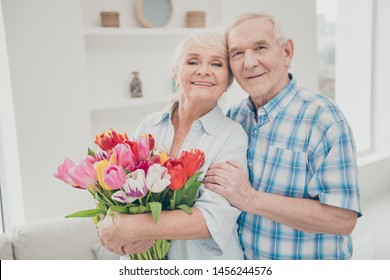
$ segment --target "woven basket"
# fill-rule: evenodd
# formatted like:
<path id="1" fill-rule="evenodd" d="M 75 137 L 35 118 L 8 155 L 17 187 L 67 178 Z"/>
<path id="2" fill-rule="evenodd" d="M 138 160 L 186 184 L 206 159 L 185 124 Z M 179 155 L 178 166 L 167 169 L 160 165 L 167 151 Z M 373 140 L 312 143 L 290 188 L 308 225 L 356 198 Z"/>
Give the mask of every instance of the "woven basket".
<path id="1" fill-rule="evenodd" d="M 102 27 L 119 27 L 119 13 L 117 12 L 113 12 L 105 11 L 107 12 L 102 12 L 100 13 L 101 19 L 101 23 Z"/>
<path id="2" fill-rule="evenodd" d="M 186 27 L 191 28 L 204 28 L 206 24 L 205 25 L 206 12 L 202 11 L 188 11 L 186 14 Z"/>

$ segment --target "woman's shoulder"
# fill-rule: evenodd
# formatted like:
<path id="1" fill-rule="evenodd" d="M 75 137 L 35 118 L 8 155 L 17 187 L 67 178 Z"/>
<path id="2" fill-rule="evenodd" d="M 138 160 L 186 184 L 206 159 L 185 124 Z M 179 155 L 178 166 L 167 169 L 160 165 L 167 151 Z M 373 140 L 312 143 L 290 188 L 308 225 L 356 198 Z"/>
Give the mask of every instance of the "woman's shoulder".
<path id="1" fill-rule="evenodd" d="M 152 125 L 157 123 L 164 119 L 165 115 L 168 115 L 168 112 L 164 111 L 158 111 L 150 113 L 142 118 L 141 123 L 142 124 L 148 125 Z"/>
<path id="2" fill-rule="evenodd" d="M 218 105 L 213 111 L 212 113 L 207 115 L 207 122 L 211 123 L 216 129 L 224 131 L 228 131 L 232 130 L 236 131 L 236 130 L 240 131 L 241 129 L 245 134 L 245 132 L 239 123 L 226 116 L 222 110 Z"/>

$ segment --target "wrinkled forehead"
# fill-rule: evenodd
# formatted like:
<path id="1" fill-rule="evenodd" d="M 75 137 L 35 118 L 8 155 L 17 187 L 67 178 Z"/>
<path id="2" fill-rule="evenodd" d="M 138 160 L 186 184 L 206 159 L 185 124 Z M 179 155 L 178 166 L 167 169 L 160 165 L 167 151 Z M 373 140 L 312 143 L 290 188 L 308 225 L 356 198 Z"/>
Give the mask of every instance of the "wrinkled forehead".
<path id="1" fill-rule="evenodd" d="M 227 44 L 229 49 L 233 47 L 238 47 L 242 43 L 246 42 L 249 40 L 253 40 L 258 41 L 268 39 L 275 39 L 274 32 L 274 25 L 269 19 L 265 18 L 255 18 L 253 19 L 249 19 L 238 23 L 231 29 L 227 35 Z"/>

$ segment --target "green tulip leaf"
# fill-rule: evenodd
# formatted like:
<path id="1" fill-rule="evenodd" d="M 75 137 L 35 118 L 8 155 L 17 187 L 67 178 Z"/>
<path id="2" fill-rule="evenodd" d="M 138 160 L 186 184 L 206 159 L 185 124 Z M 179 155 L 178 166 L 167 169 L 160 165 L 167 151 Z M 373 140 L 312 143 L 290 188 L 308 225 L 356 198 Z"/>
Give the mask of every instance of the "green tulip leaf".
<path id="1" fill-rule="evenodd" d="M 157 222 L 161 213 L 162 207 L 161 203 L 157 202 L 149 202 L 148 204 L 150 207 L 151 211 L 155 224 L 157 224 Z"/>
<path id="2" fill-rule="evenodd" d="M 182 204 L 176 207 L 178 208 L 189 214 L 192 214 L 192 210 L 191 209 L 188 205 Z"/>
<path id="3" fill-rule="evenodd" d="M 93 156 L 95 155 L 95 153 L 92 149 L 88 148 L 88 155 Z"/>
<path id="4" fill-rule="evenodd" d="M 188 189 L 186 193 L 185 203 L 190 206 L 192 206 L 194 203 L 198 190 L 202 183 L 201 181 L 195 181 L 197 182 L 193 182 L 193 183 Z"/>
<path id="5" fill-rule="evenodd" d="M 180 189 L 175 191 L 176 192 L 175 197 L 175 206 L 180 204 L 182 200 L 184 195 L 185 195 L 186 189 L 185 191 L 184 187 Z"/>
<path id="6" fill-rule="evenodd" d="M 113 205 L 112 207 L 111 205 L 108 211 L 110 212 L 113 212 L 128 213 L 127 208 L 123 206 L 117 205 Z"/>
<path id="7" fill-rule="evenodd" d="M 185 184 L 184 189 L 188 189 L 198 178 L 202 173 L 203 172 L 199 171 L 189 178 Z"/>
<path id="8" fill-rule="evenodd" d="M 106 214 L 104 213 L 98 209 L 87 209 L 89 210 L 84 210 L 73 213 L 65 216 L 66 218 L 83 217 L 94 217 L 101 214 Z"/>

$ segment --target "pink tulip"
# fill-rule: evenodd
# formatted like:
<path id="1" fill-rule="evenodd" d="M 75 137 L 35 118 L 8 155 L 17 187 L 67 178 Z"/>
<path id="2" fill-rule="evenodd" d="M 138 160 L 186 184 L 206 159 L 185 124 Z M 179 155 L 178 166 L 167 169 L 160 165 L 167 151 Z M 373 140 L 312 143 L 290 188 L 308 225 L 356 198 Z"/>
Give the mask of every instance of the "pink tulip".
<path id="1" fill-rule="evenodd" d="M 135 166 L 135 159 L 133 153 L 131 149 L 128 145 L 122 144 L 118 144 L 113 148 L 113 152 L 117 165 L 121 166 L 131 172 L 134 170 Z"/>
<path id="2" fill-rule="evenodd" d="M 104 181 L 111 190 L 117 190 L 119 189 L 125 184 L 126 180 L 126 173 L 122 167 L 111 164 L 104 170 Z"/>
<path id="3" fill-rule="evenodd" d="M 65 158 L 64 162 L 58 166 L 57 171 L 58 172 L 53 175 L 57 178 L 68 184 L 69 184 L 73 185 L 74 183 L 73 179 L 70 177 L 69 172 L 75 165 L 75 163 L 71 160 L 67 158 Z"/>
<path id="4" fill-rule="evenodd" d="M 80 163 L 69 170 L 69 175 L 75 184 L 80 188 L 85 189 L 95 184 L 97 180 L 97 174 L 95 169 L 93 165 L 88 160 L 84 160 L 80 162 Z"/>
<path id="5" fill-rule="evenodd" d="M 137 140 L 138 152 L 139 160 L 145 160 L 149 158 L 151 149 L 150 150 L 149 140 L 143 137 L 139 137 Z"/>

